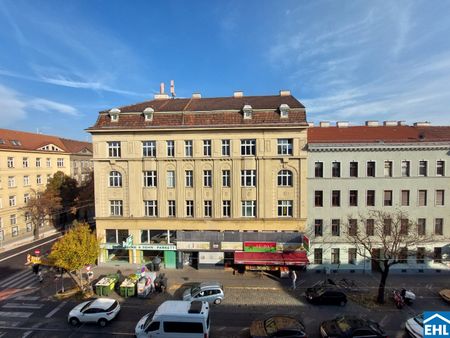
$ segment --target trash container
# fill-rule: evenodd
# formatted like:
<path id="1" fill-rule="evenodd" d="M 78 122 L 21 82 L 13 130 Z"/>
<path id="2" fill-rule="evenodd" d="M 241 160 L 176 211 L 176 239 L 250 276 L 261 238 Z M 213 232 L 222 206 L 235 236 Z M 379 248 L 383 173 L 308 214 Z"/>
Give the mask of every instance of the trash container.
<path id="1" fill-rule="evenodd" d="M 137 275 L 133 274 L 126 278 L 121 284 L 119 290 L 121 296 L 125 298 L 135 296 L 136 292 Z"/>
<path id="2" fill-rule="evenodd" d="M 96 284 L 96 294 L 100 296 L 108 296 L 110 293 L 114 288 L 115 284 L 118 280 L 119 276 L 117 274 L 113 274 L 102 278 Z"/>

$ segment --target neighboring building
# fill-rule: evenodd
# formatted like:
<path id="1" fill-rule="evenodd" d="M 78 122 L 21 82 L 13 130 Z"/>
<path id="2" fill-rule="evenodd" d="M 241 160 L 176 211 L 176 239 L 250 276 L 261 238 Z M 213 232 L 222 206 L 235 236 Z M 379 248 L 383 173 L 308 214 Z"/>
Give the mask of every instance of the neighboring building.
<path id="1" fill-rule="evenodd" d="M 198 93 L 187 99 L 173 99 L 164 94 L 156 95 L 154 100 L 101 112 L 95 125 L 88 129 L 93 137 L 96 214 L 97 234 L 103 241 L 100 262 L 119 260 L 135 263 L 149 262 L 157 255 L 164 259 L 167 268 L 179 264 L 221 265 L 234 261 L 234 251 L 248 250 L 280 252 L 301 247 L 306 221 L 306 135 L 307 126 L 304 106 L 287 91 L 281 91 L 279 96 L 243 96 L 243 92 L 235 92 L 233 97 L 203 98 Z"/>
<path id="2" fill-rule="evenodd" d="M 45 189 L 48 180 L 56 171 L 61 171 L 68 175 L 74 173 L 72 166 L 80 167 L 82 161 L 86 169 L 91 166 L 90 161 L 92 154 L 92 143 L 63 139 L 58 137 L 4 129 L 0 129 L 0 241 L 2 245 L 8 242 L 14 242 L 32 236 L 32 226 L 27 217 L 20 209 L 25 206 L 27 199 L 31 197 L 32 190 L 41 191 Z M 43 231 L 48 230 L 47 225 L 43 225 Z M 79 179 L 84 174 L 80 172 Z"/>
<path id="3" fill-rule="evenodd" d="M 371 262 L 356 254 L 356 250 L 343 237 L 343 226 L 349 224 L 349 219 L 357 220 L 359 213 L 366 214 L 368 210 L 382 210 L 393 213 L 397 210 L 404 210 L 414 222 L 418 222 L 418 231 L 433 237 L 433 244 L 425 244 L 418 252 L 429 251 L 434 252 L 434 259 L 429 259 L 408 255 L 405 251 L 406 263 L 392 266 L 391 270 L 406 272 L 421 271 L 427 269 L 439 271 L 450 270 L 447 257 L 450 253 L 450 157 L 450 127 L 435 127 L 425 123 L 417 123 L 413 126 L 407 126 L 400 122 L 385 122 L 383 126 L 374 121 L 368 121 L 365 126 L 350 126 L 344 122 L 338 122 L 336 126 L 330 127 L 328 123 L 323 122 L 320 127 L 309 127 L 308 132 L 308 232 L 311 237 L 310 268 L 316 269 L 347 270 L 372 270 Z M 360 227 L 365 227 L 370 232 L 370 225 L 356 224 Z"/>

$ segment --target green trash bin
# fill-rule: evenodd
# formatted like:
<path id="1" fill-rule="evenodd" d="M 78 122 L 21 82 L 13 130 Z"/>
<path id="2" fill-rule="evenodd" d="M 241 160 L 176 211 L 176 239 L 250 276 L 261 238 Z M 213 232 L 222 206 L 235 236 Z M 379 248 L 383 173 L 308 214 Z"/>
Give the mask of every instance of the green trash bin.
<path id="1" fill-rule="evenodd" d="M 107 276 L 108 277 L 104 277 L 97 282 L 96 285 L 96 291 L 97 295 L 102 296 L 108 296 L 114 288 L 115 284 L 118 279 L 118 276 L 116 280 L 116 278 Z"/>
<path id="2" fill-rule="evenodd" d="M 124 280 L 120 286 L 120 295 L 125 298 L 135 296 L 136 292 L 136 287 L 137 277 L 130 276 Z"/>

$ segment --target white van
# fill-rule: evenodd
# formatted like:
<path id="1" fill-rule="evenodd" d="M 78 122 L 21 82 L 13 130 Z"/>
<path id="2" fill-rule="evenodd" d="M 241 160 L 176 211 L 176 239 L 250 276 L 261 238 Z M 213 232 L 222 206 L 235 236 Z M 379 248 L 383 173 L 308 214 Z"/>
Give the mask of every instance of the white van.
<path id="1" fill-rule="evenodd" d="M 149 313 L 140 319 L 136 326 L 135 331 L 136 337 L 141 338 L 145 337 L 183 338 L 208 338 L 210 329 L 209 306 L 208 302 L 202 301 L 166 301 L 158 307 L 155 313 Z"/>

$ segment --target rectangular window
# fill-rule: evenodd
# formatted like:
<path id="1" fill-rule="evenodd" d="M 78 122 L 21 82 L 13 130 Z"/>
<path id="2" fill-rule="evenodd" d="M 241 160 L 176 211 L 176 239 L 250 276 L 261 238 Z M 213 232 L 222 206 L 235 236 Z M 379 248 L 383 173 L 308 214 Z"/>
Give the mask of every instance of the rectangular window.
<path id="1" fill-rule="evenodd" d="M 106 229 L 105 232 L 106 243 L 116 243 L 120 244 L 127 239 L 129 234 L 127 230 L 110 229 Z"/>
<path id="2" fill-rule="evenodd" d="M 174 188 L 175 186 L 175 171 L 167 171 L 167 179 L 166 177 L 167 188 Z"/>
<path id="3" fill-rule="evenodd" d="M 366 205 L 369 206 L 375 206 L 375 190 L 367 190 L 366 195 Z"/>
<path id="4" fill-rule="evenodd" d="M 366 235 L 369 236 L 374 236 L 375 229 L 374 224 L 374 219 L 367 219 L 366 222 Z"/>
<path id="5" fill-rule="evenodd" d="M 321 178 L 322 176 L 323 178 L 323 162 L 315 162 L 315 177 Z"/>
<path id="6" fill-rule="evenodd" d="M 38 185 L 42 184 L 42 179 L 41 175 L 37 175 L 36 178 L 36 182 Z"/>
<path id="7" fill-rule="evenodd" d="M 445 162 L 442 160 L 440 160 L 436 162 L 436 175 L 439 176 L 444 176 L 445 174 Z"/>
<path id="8" fill-rule="evenodd" d="M 203 183 L 204 187 L 212 187 L 212 171 L 210 170 L 204 170 L 203 173 Z"/>
<path id="9" fill-rule="evenodd" d="M 109 157 L 114 157 L 116 158 L 121 157 L 121 143 L 118 141 L 110 141 L 112 142 L 107 142 L 108 148 L 108 153 Z M 49 166 L 48 164 L 50 159 L 47 159 L 47 167 Z"/>
<path id="10" fill-rule="evenodd" d="M 444 190 L 436 190 L 436 205 L 439 206 L 443 206 L 444 204 Z"/>
<path id="11" fill-rule="evenodd" d="M 12 229 L 12 237 L 17 237 L 19 233 L 19 231 L 18 226 L 13 226 Z"/>
<path id="12" fill-rule="evenodd" d="M 418 193 L 418 206 L 426 206 L 427 204 L 427 190 L 419 190 Z"/>
<path id="13" fill-rule="evenodd" d="M 12 207 L 16 206 L 16 196 L 9 196 L 9 206 Z"/>
<path id="14" fill-rule="evenodd" d="M 26 186 L 30 185 L 29 176 L 24 176 L 23 179 L 23 185 Z"/>
<path id="15" fill-rule="evenodd" d="M 293 201 L 291 200 L 279 200 L 278 203 L 278 216 L 281 217 L 292 217 L 293 215 Z"/>
<path id="16" fill-rule="evenodd" d="M 36 158 L 36 163 L 35 161 L 36 167 L 41 167 L 41 158 Z"/>
<path id="17" fill-rule="evenodd" d="M 17 224 L 17 219 L 15 214 L 11 214 L 13 215 L 10 215 L 10 225 L 13 226 Z"/>
<path id="18" fill-rule="evenodd" d="M 29 201 L 30 199 L 30 195 L 29 193 L 25 193 L 24 196 L 24 202 L 25 206 Z"/>
<path id="19" fill-rule="evenodd" d="M 348 232 L 350 236 L 356 236 L 357 234 L 357 219 L 350 219 L 348 220 L 349 224 L 349 227 Z"/>
<path id="20" fill-rule="evenodd" d="M 15 187 L 16 186 L 15 177 L 13 176 L 9 176 L 8 179 L 8 187 L 11 188 Z"/>
<path id="21" fill-rule="evenodd" d="M 407 247 L 404 247 L 400 249 L 399 254 L 398 262 L 401 264 L 405 264 L 407 263 L 408 251 Z"/>
<path id="22" fill-rule="evenodd" d="M 123 204 L 122 200 L 111 200 L 110 203 L 110 215 L 113 216 L 122 216 L 123 214 Z"/>
<path id="23" fill-rule="evenodd" d="M 410 161 L 402 161 L 401 166 L 401 170 L 403 178 L 404 177 L 409 177 L 410 175 Z"/>
<path id="24" fill-rule="evenodd" d="M 231 187 L 231 174 L 230 170 L 222 170 L 222 186 L 225 187 Z"/>
<path id="25" fill-rule="evenodd" d="M 186 203 L 186 217 L 194 217 L 194 201 L 192 200 L 187 200 Z"/>
<path id="26" fill-rule="evenodd" d="M 204 140 L 203 143 L 203 150 L 204 156 L 211 157 L 211 140 Z"/>
<path id="27" fill-rule="evenodd" d="M 222 140 L 222 156 L 230 156 L 231 152 L 230 140 L 228 139 L 224 139 L 226 140 Z"/>
<path id="28" fill-rule="evenodd" d="M 375 163 L 374 161 L 370 161 L 368 162 L 367 163 L 367 177 L 375 177 L 376 175 L 375 169 L 376 169 Z"/>
<path id="29" fill-rule="evenodd" d="M 390 236 L 392 232 L 392 219 L 384 219 L 383 226 L 383 235 L 386 236 Z"/>
<path id="30" fill-rule="evenodd" d="M 419 161 L 419 176 L 427 176 L 427 161 Z"/>
<path id="31" fill-rule="evenodd" d="M 332 162 L 332 177 L 340 177 L 341 175 L 341 166 L 340 162 Z"/>
<path id="32" fill-rule="evenodd" d="M 150 141 L 144 141 L 142 142 L 143 150 L 143 157 L 156 157 L 156 141 L 152 140 Z"/>
<path id="33" fill-rule="evenodd" d="M 332 192 L 331 205 L 334 207 L 339 207 L 340 205 L 340 191 L 338 190 L 333 190 Z"/>
<path id="34" fill-rule="evenodd" d="M 144 201 L 145 216 L 150 217 L 156 217 L 158 216 L 157 201 L 155 200 L 148 200 Z"/>
<path id="35" fill-rule="evenodd" d="M 223 200 L 222 207 L 222 216 L 225 217 L 231 217 L 231 201 L 229 200 Z"/>
<path id="36" fill-rule="evenodd" d="M 314 229 L 315 235 L 316 237 L 323 236 L 323 220 L 321 219 L 315 219 L 314 222 Z"/>
<path id="37" fill-rule="evenodd" d="M 443 235 L 443 218 L 436 218 L 435 221 L 435 230 L 434 228 L 435 235 Z"/>
<path id="38" fill-rule="evenodd" d="M 434 263 L 442 263 L 442 248 L 440 247 L 434 247 L 434 256 L 433 254 Z"/>
<path id="39" fill-rule="evenodd" d="M 350 162 L 350 169 L 349 176 L 352 177 L 358 177 L 358 162 Z"/>
<path id="40" fill-rule="evenodd" d="M 402 190 L 401 193 L 401 206 L 409 206 L 410 202 L 410 191 L 408 190 Z"/>
<path id="41" fill-rule="evenodd" d="M 322 250 L 321 248 L 318 248 L 314 249 L 314 264 L 322 264 L 323 259 L 322 256 Z"/>
<path id="42" fill-rule="evenodd" d="M 401 219 L 400 222 L 400 235 L 408 235 L 409 229 L 409 219 Z"/>
<path id="43" fill-rule="evenodd" d="M 193 141 L 191 140 L 186 140 L 185 143 L 185 156 L 188 157 L 192 157 L 193 155 Z"/>
<path id="44" fill-rule="evenodd" d="M 204 201 L 204 217 L 212 217 L 212 202 L 211 200 L 208 200 Z"/>
<path id="45" fill-rule="evenodd" d="M 23 168 L 28 168 L 29 166 L 29 161 L 27 157 L 24 157 L 23 160 Z"/>
<path id="46" fill-rule="evenodd" d="M 46 158 L 46 167 L 49 168 L 51 167 L 51 158 Z M 119 145 L 119 154 L 120 152 L 120 143 Z"/>
<path id="47" fill-rule="evenodd" d="M 278 174 L 278 180 L 277 178 L 278 184 L 278 186 L 292 186 L 293 184 L 293 176 L 291 171 L 289 170 L 280 170 Z"/>
<path id="48" fill-rule="evenodd" d="M 291 139 L 278 139 L 277 147 L 278 151 L 278 155 L 292 155 L 293 153 L 293 140 Z"/>
<path id="49" fill-rule="evenodd" d="M 387 177 L 392 177 L 393 171 L 393 162 L 391 161 L 385 161 L 384 164 L 384 176 Z"/>
<path id="50" fill-rule="evenodd" d="M 256 185 L 256 170 L 241 170 L 241 186 L 244 187 L 255 187 Z"/>
<path id="51" fill-rule="evenodd" d="M 425 247 L 417 247 L 416 259 L 416 263 L 419 264 L 424 264 L 425 260 Z"/>
<path id="52" fill-rule="evenodd" d="M 338 248 L 332 248 L 331 251 L 331 264 L 340 264 L 340 249 Z"/>
<path id="53" fill-rule="evenodd" d="M 338 219 L 332 219 L 331 224 L 332 236 L 340 236 L 340 220 Z"/>
<path id="54" fill-rule="evenodd" d="M 242 217 L 256 217 L 256 201 L 252 200 L 253 201 L 242 201 Z"/>
<path id="55" fill-rule="evenodd" d="M 349 248 L 348 251 L 348 264 L 356 264 L 357 249 L 355 248 Z"/>
<path id="56" fill-rule="evenodd" d="M 57 158 L 57 167 L 60 168 L 64 167 L 64 159 L 62 158 Z"/>
<path id="57" fill-rule="evenodd" d="M 167 156 L 168 157 L 174 157 L 175 155 L 175 141 L 173 140 L 168 140 L 167 142 L 166 140 Z"/>
<path id="58" fill-rule="evenodd" d="M 393 201 L 392 190 L 384 190 L 384 206 L 391 206 L 393 205 Z"/>
<path id="59" fill-rule="evenodd" d="M 352 206 L 357 206 L 358 204 L 358 191 L 356 190 L 350 190 L 349 199 L 349 205 Z"/>
<path id="60" fill-rule="evenodd" d="M 314 197 L 314 203 L 315 207 L 323 207 L 323 191 L 317 191 L 316 189 Z"/>
<path id="61" fill-rule="evenodd" d="M 241 141 L 241 155 L 245 156 L 256 155 L 256 140 L 254 139 L 244 139 L 242 140 Z"/>
<path id="62" fill-rule="evenodd" d="M 176 205 L 175 200 L 169 200 L 168 203 L 168 217 L 175 217 L 176 215 Z"/>
<path id="63" fill-rule="evenodd" d="M 426 232 L 426 219 L 424 218 L 419 218 L 417 223 L 418 235 L 421 236 L 425 236 Z"/>
<path id="64" fill-rule="evenodd" d="M 185 186 L 188 187 L 193 187 L 193 171 L 191 170 L 186 170 L 185 173 Z"/>
<path id="65" fill-rule="evenodd" d="M 155 171 L 144 171 L 143 174 L 144 183 L 144 187 L 156 187 L 157 185 L 157 172 Z"/>
<path id="66" fill-rule="evenodd" d="M 8 157 L 7 160 L 7 167 L 10 168 L 14 168 L 14 158 L 12 157 Z"/>

